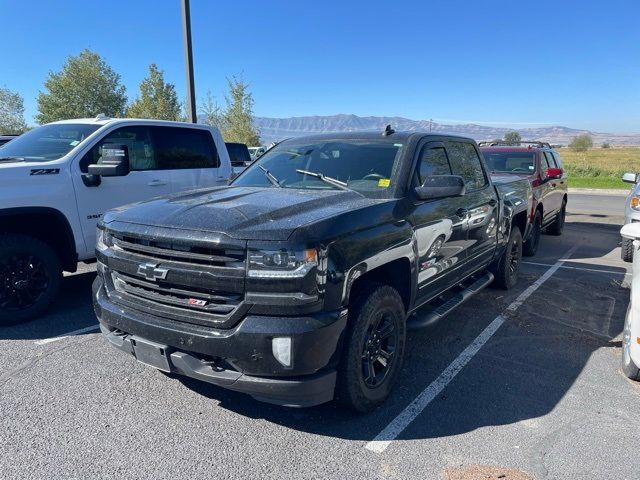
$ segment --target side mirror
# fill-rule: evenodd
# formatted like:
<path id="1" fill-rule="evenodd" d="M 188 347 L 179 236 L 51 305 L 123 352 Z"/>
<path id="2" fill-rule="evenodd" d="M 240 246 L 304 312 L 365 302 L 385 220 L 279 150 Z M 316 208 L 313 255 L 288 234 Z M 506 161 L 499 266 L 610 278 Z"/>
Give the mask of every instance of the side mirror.
<path id="1" fill-rule="evenodd" d="M 634 184 L 637 183 L 637 174 L 628 172 L 623 175 L 622 180 L 623 182 L 632 183 Z"/>
<path id="2" fill-rule="evenodd" d="M 415 193 L 420 200 L 427 200 L 450 197 L 463 196 L 465 193 L 465 184 L 462 177 L 454 175 L 443 175 L 439 176 L 427 176 L 424 181 L 422 186 L 415 188 Z"/>
<path id="3" fill-rule="evenodd" d="M 549 180 L 554 179 L 558 179 L 562 177 L 563 173 L 562 169 L 558 168 L 548 168 L 546 171 L 546 179 Z"/>
<path id="4" fill-rule="evenodd" d="M 120 176 L 125 176 L 130 172 L 130 167 L 128 149 L 127 145 L 113 144 L 104 144 L 102 147 L 102 154 L 100 164 L 93 164 L 88 166 L 88 174 L 105 177 Z"/>

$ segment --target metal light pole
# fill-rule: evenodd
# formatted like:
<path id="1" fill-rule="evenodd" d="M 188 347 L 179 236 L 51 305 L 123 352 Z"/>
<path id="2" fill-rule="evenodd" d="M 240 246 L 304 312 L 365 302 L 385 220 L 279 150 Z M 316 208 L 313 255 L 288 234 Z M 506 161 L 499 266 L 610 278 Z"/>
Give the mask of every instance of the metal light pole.
<path id="1" fill-rule="evenodd" d="M 187 84 L 186 82 L 187 108 L 188 118 L 191 123 L 197 123 L 197 117 L 193 69 L 193 60 L 191 34 L 190 9 L 189 0 L 182 0 L 182 12 L 183 34 L 183 40 L 185 52 L 186 76 Z"/>

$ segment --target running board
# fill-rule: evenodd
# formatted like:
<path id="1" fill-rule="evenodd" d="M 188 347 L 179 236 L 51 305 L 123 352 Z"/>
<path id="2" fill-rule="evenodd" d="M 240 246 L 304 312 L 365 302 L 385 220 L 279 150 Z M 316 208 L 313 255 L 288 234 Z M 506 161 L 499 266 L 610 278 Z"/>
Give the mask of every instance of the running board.
<path id="1" fill-rule="evenodd" d="M 407 328 L 413 330 L 423 328 L 432 324 L 448 314 L 452 311 L 488 285 L 493 281 L 494 277 L 492 273 L 486 272 L 485 274 L 463 290 L 455 294 L 445 302 L 419 318 L 413 316 L 407 323 Z"/>

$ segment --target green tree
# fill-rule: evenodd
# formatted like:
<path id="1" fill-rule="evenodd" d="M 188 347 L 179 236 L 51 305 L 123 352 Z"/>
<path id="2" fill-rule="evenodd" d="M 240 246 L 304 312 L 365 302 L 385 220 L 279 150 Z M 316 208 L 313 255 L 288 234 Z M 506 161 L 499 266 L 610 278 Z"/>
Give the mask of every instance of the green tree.
<path id="1" fill-rule="evenodd" d="M 593 146 L 593 142 L 591 136 L 587 134 L 582 134 L 573 138 L 569 144 L 569 148 L 574 151 L 579 152 L 584 152 Z"/>
<path id="2" fill-rule="evenodd" d="M 177 121 L 181 119 L 181 106 L 176 93 L 175 86 L 164 81 L 164 71 L 159 69 L 155 64 L 149 64 L 149 75 L 140 83 L 140 94 L 127 109 L 126 113 L 126 117 L 156 119 Z"/>
<path id="3" fill-rule="evenodd" d="M 248 88 L 248 84 L 241 79 L 234 77 L 227 79 L 229 89 L 229 93 L 225 96 L 225 101 L 226 105 L 222 115 L 221 131 L 225 141 L 245 143 L 250 146 L 260 145 L 260 140 L 259 133 L 255 128 L 253 124 L 253 106 L 254 102 L 253 97 Z"/>
<path id="4" fill-rule="evenodd" d="M 609 149 L 611 147 L 609 143 L 605 142 L 606 143 L 602 143 L 601 148 L 605 149 Z"/>
<path id="5" fill-rule="evenodd" d="M 224 121 L 224 115 L 222 109 L 216 101 L 210 90 L 208 90 L 205 98 L 201 102 L 202 106 L 200 120 L 205 124 L 217 127 L 222 130 Z"/>
<path id="6" fill-rule="evenodd" d="M 21 133 L 27 129 L 26 123 L 24 117 L 24 106 L 22 96 L 18 93 L 5 88 L 0 88 L 0 134 L 17 134 Z"/>
<path id="7" fill-rule="evenodd" d="M 521 141 L 521 135 L 516 131 L 509 131 L 511 132 L 506 132 L 504 136 L 504 141 L 508 143 L 517 143 Z"/>
<path id="8" fill-rule="evenodd" d="M 114 117 L 119 117 L 123 115 L 127 101 L 124 87 L 120 82 L 120 76 L 97 54 L 85 49 L 77 56 L 69 56 L 60 72 L 50 72 L 45 84 L 46 92 L 39 92 L 37 100 L 39 113 L 35 117 L 38 123 L 46 123 L 58 120 L 73 118 L 93 117 L 101 113 Z"/>

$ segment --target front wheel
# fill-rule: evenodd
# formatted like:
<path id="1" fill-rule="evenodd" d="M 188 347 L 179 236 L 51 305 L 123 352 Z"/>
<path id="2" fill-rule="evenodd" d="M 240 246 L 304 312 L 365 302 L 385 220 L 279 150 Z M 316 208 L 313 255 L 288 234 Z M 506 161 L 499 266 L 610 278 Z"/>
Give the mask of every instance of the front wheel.
<path id="1" fill-rule="evenodd" d="M 56 296 L 61 282 L 62 270 L 59 259 L 54 251 L 45 243 L 35 238 L 24 235 L 0 235 L 0 326 L 6 326 L 32 319 L 43 313 Z"/>
<path id="2" fill-rule="evenodd" d="M 564 228 L 566 215 L 566 200 L 563 200 L 561 208 L 555 219 L 551 225 L 546 228 L 546 233 L 551 235 L 558 236 L 562 234 Z"/>
<path id="3" fill-rule="evenodd" d="M 633 244 L 633 240 L 624 238 L 623 237 L 621 245 L 621 259 L 625 262 L 631 263 L 633 260 L 634 249 Z"/>
<path id="4" fill-rule="evenodd" d="M 350 320 L 345 339 L 345 345 L 338 373 L 336 388 L 336 401 L 343 406 L 361 412 L 372 411 L 383 403 L 390 394 L 399 374 L 402 365 L 406 338 L 405 309 L 400 295 L 394 288 L 384 285 L 371 285 L 354 302 L 349 311 Z"/>
<path id="5" fill-rule="evenodd" d="M 495 279 L 494 284 L 499 288 L 507 290 L 513 287 L 517 282 L 522 256 L 522 235 L 518 226 L 512 225 L 510 236 L 507 244 L 502 255 L 498 261 L 490 270 L 494 273 Z"/>
<path id="6" fill-rule="evenodd" d="M 536 253 L 538 248 L 541 235 L 542 223 L 542 216 L 539 210 L 537 210 L 535 215 L 530 236 L 527 241 L 523 245 L 523 255 L 528 256 L 534 256 Z"/>

